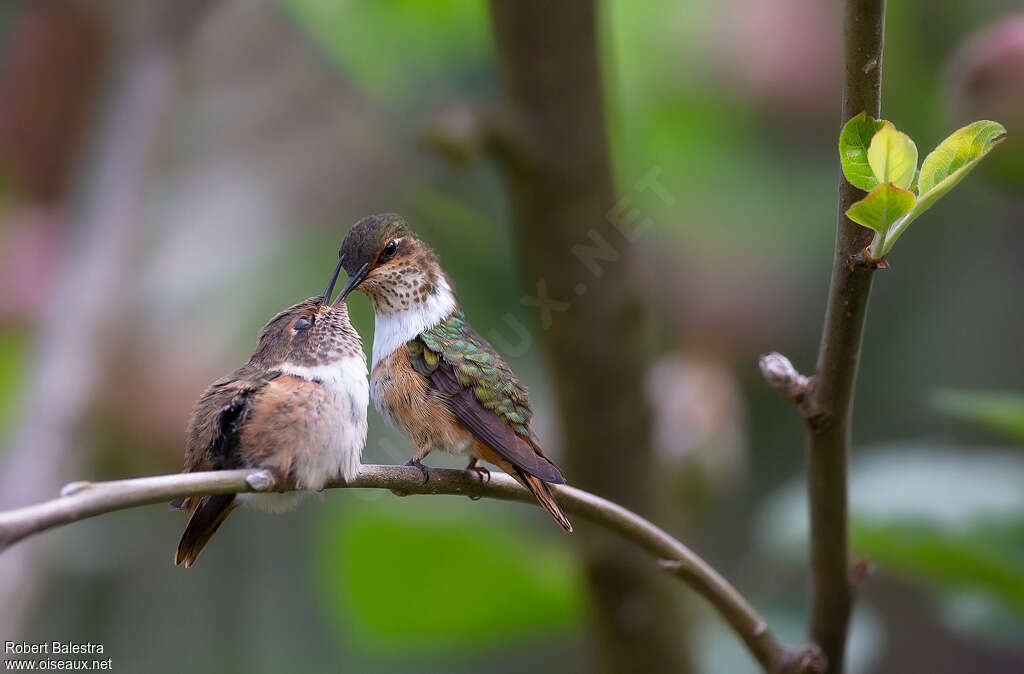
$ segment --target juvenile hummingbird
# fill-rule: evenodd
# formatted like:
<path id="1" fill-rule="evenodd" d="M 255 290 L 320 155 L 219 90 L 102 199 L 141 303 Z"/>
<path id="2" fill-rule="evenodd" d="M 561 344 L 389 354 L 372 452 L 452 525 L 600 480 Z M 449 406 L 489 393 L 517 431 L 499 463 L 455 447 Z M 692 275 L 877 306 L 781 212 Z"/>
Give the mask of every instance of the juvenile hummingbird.
<path id="1" fill-rule="evenodd" d="M 572 526 L 552 496 L 548 483 L 565 483 L 559 469 L 545 457 L 530 428 L 532 413 L 526 389 L 492 346 L 472 329 L 459 305 L 452 284 L 433 250 L 396 214 L 366 216 L 352 227 L 341 245 L 340 256 L 349 277 L 341 298 L 357 287 L 369 297 L 376 313 L 370 384 L 371 398 L 386 421 L 408 433 L 415 449 L 413 457 L 406 465 L 417 466 L 429 481 L 429 472 L 421 460 L 435 449 L 471 456 L 467 469 L 487 474 L 479 459 L 495 464 L 523 485 L 568 533 Z"/>
<path id="2" fill-rule="evenodd" d="M 195 404 L 188 426 L 184 472 L 255 467 L 271 472 L 279 489 L 320 490 L 337 476 L 349 481 L 357 475 L 367 430 L 368 383 L 366 361 L 360 337 L 350 323 L 346 306 L 340 296 L 332 305 L 329 299 L 341 268 L 340 260 L 324 293 L 291 306 L 273 317 L 260 332 L 255 353 L 243 367 L 211 384 Z M 190 566 L 230 512 L 242 502 L 267 510 L 280 511 L 294 506 L 300 496 L 295 492 L 284 494 L 234 494 L 188 497 L 172 503 L 172 507 L 188 511 L 189 519 L 176 551 L 175 563 Z"/>

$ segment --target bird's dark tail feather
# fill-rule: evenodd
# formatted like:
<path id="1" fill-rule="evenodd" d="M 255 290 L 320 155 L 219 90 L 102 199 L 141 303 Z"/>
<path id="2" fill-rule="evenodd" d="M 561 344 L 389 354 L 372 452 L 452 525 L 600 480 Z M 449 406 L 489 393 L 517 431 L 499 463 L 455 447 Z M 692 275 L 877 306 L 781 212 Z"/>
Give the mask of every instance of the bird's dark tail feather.
<path id="1" fill-rule="evenodd" d="M 516 478 L 532 493 L 539 503 L 566 532 L 572 533 L 574 528 L 555 500 L 547 483 L 536 477 L 516 469 Z"/>
<path id="2" fill-rule="evenodd" d="M 185 530 L 178 545 L 174 560 L 175 565 L 182 564 L 187 568 L 191 567 L 202 550 L 231 511 L 238 505 L 234 494 L 205 496 L 199 499 L 192 510 Z"/>

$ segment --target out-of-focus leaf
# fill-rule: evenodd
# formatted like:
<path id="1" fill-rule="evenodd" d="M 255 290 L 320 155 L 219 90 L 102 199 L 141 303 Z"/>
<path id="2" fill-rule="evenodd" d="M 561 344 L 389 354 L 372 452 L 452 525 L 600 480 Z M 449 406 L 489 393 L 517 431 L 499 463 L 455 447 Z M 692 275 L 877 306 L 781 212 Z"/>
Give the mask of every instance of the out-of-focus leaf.
<path id="1" fill-rule="evenodd" d="M 946 414 L 977 425 L 995 433 L 1017 441 L 1024 441 L 1024 394 L 1004 392 L 976 392 L 944 390 L 935 392 L 931 399 L 934 406 Z"/>
<path id="2" fill-rule="evenodd" d="M 954 631 L 964 633 L 974 638 L 979 638 L 1006 646 L 1015 647 L 1019 645 L 1021 635 L 1024 631 L 1024 617 L 1002 602 L 983 592 L 959 589 L 935 591 L 934 596 L 943 621 Z"/>
<path id="3" fill-rule="evenodd" d="M 891 183 L 897 188 L 908 189 L 912 183 L 917 169 L 918 151 L 912 139 L 904 133 L 898 131 L 891 122 L 884 122 L 882 128 L 872 137 L 867 153 L 869 165 L 878 183 Z"/>
<path id="4" fill-rule="evenodd" d="M 389 102 L 401 104 L 413 103 L 442 82 L 449 83 L 461 73 L 470 75 L 491 59 L 490 34 L 485 3 L 456 0 L 368 0 L 341 2 L 334 0 L 280 0 L 282 6 L 303 30 L 307 31 L 333 62 L 364 90 Z"/>
<path id="5" fill-rule="evenodd" d="M 980 594 L 1024 620 L 1024 488 L 1024 462 L 1013 452 L 975 448 L 966 451 L 895 445 L 865 454 L 857 451 L 850 473 L 850 491 L 853 553 L 871 557 L 882 571 L 921 583 L 937 597 L 952 591 Z M 801 479 L 780 491 L 763 507 L 758 528 L 761 544 L 784 559 L 803 560 L 807 536 L 806 487 Z"/>
<path id="6" fill-rule="evenodd" d="M 883 120 L 876 120 L 863 112 L 848 121 L 842 130 L 839 141 L 839 151 L 843 173 L 849 183 L 862 190 L 869 191 L 879 184 L 868 158 L 868 150 L 875 135 L 887 123 Z"/>
<path id="7" fill-rule="evenodd" d="M 0 331 L 0 440 L 5 436 L 18 404 L 27 367 L 26 363 L 28 348 L 28 336 L 21 330 L 5 329 Z"/>
<path id="8" fill-rule="evenodd" d="M 897 187 L 889 182 L 877 186 L 864 198 L 856 202 L 846 211 L 846 215 L 853 221 L 877 232 L 883 241 L 891 226 L 913 208 L 916 201 L 915 195 L 908 190 Z"/>
<path id="9" fill-rule="evenodd" d="M 1024 548 L 1013 549 L 996 543 L 991 533 L 984 537 L 970 531 L 959 534 L 941 530 L 929 525 L 908 523 L 894 524 L 876 523 L 856 518 L 852 528 L 852 548 L 855 554 L 868 556 L 880 567 L 915 580 L 934 584 L 940 587 L 980 591 L 1003 602 L 1024 618 Z"/>
<path id="10" fill-rule="evenodd" d="M 372 506 L 349 499 L 322 520 L 317 539 L 316 574 L 329 612 L 352 637 L 352 641 L 376 651 L 416 657 L 431 653 L 479 651 L 534 637 L 544 637 L 576 627 L 582 616 L 582 590 L 580 572 L 568 547 L 557 540 L 535 536 L 516 526 L 513 518 L 499 516 L 485 520 L 462 503 L 454 510 L 449 502 L 387 504 L 375 501 Z"/>
<path id="11" fill-rule="evenodd" d="M 967 531 L 981 522 L 1001 521 L 1024 524 L 1024 464 L 1017 453 L 984 448 L 958 449 L 908 445 L 887 445 L 856 452 L 850 470 L 850 499 L 852 516 L 859 521 L 883 524 L 914 524 L 954 533 Z M 762 543 L 783 555 L 803 553 L 807 535 L 805 482 L 801 480 L 791 483 L 771 497 L 761 510 L 759 527 Z"/>

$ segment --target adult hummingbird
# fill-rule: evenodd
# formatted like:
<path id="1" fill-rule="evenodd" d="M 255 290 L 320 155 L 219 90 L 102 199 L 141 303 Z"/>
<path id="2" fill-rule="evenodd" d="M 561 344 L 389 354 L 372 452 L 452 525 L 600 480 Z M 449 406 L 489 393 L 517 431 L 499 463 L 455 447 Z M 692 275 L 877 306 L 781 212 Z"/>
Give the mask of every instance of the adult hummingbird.
<path id="1" fill-rule="evenodd" d="M 469 469 L 488 474 L 478 463 L 479 459 L 495 464 L 522 484 L 568 533 L 573 528 L 553 497 L 547 483 L 565 483 L 559 469 L 545 457 L 530 428 L 532 413 L 526 389 L 493 347 L 472 329 L 457 301 L 452 284 L 433 250 L 396 214 L 383 214 L 364 217 L 346 235 L 339 254 L 350 279 L 341 293 L 341 298 L 357 287 L 370 298 L 375 314 L 370 391 L 376 407 L 388 422 L 408 433 L 414 447 L 414 457 L 406 464 L 418 467 L 429 481 L 429 472 L 421 460 L 436 449 L 470 456 Z"/>
<path id="2" fill-rule="evenodd" d="M 366 360 L 360 338 L 349 321 L 347 307 L 340 297 L 332 304 L 329 299 L 341 268 L 340 261 L 324 293 L 297 303 L 274 316 L 261 331 L 255 352 L 243 367 L 211 384 L 194 405 L 188 426 L 184 472 L 255 467 L 272 472 L 277 488 L 318 491 L 337 476 L 349 481 L 357 475 L 367 432 L 368 389 Z M 188 511 L 189 519 L 176 551 L 175 563 L 190 566 L 230 512 L 242 502 L 276 512 L 294 506 L 300 494 L 293 492 L 282 494 L 232 494 L 189 497 L 172 503 L 172 507 Z"/>

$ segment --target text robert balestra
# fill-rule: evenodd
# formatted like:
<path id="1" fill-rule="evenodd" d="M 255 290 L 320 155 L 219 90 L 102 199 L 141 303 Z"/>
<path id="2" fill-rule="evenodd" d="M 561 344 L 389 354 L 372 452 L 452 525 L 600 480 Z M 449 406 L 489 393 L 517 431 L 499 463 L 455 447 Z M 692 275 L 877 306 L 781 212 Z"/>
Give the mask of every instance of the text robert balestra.
<path id="1" fill-rule="evenodd" d="M 16 641 L 5 641 L 5 654 L 27 655 L 32 654 L 104 654 L 104 648 L 102 644 L 87 642 L 53 641 L 40 642 Z"/>

